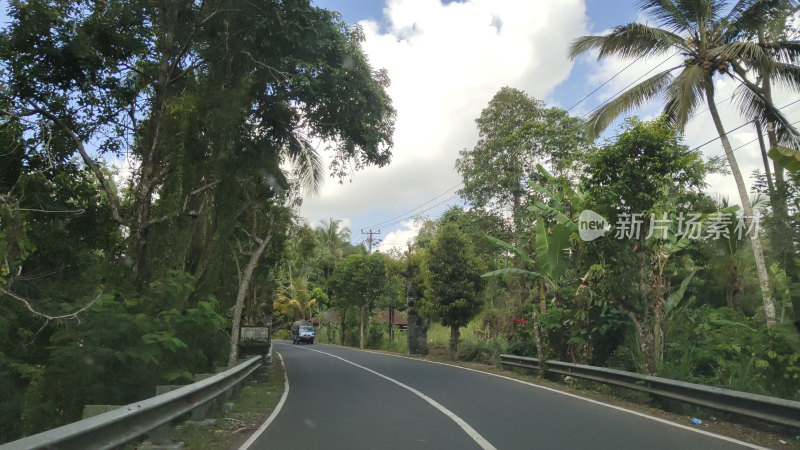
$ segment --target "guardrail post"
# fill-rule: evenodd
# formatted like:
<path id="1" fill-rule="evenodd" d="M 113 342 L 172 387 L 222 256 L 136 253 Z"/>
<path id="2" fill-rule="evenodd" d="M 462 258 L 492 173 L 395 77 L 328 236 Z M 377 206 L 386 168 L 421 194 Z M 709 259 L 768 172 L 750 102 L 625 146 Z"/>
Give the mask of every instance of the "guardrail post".
<path id="1" fill-rule="evenodd" d="M 169 436 L 172 426 L 171 421 L 152 430 L 147 433 L 147 441 L 139 447 L 142 450 L 164 450 L 183 449 L 183 443 L 176 443 L 171 440 Z M 181 388 L 184 385 L 157 385 L 155 393 L 156 396 Z"/>
<path id="2" fill-rule="evenodd" d="M 139 447 L 139 450 L 176 450 L 183 449 L 183 442 L 174 442 L 170 439 L 169 434 L 171 427 L 171 423 L 167 423 L 154 429 L 147 433 L 148 440 Z"/>
<path id="3" fill-rule="evenodd" d="M 223 407 L 222 409 L 223 402 L 219 399 L 213 399 L 205 404 L 197 407 L 192 411 L 190 420 L 197 421 L 201 421 L 207 418 L 222 417 L 223 415 Z M 201 381 L 216 375 L 211 373 L 202 373 L 193 375 L 196 381 Z"/>
<path id="4" fill-rule="evenodd" d="M 231 394 L 232 398 L 234 398 L 238 397 L 241 392 L 242 386 L 242 382 L 237 382 L 239 383 L 234 384 L 231 389 Z"/>
<path id="5" fill-rule="evenodd" d="M 122 405 L 84 405 L 82 414 L 82 418 L 84 419 L 99 415 L 122 407 Z"/>

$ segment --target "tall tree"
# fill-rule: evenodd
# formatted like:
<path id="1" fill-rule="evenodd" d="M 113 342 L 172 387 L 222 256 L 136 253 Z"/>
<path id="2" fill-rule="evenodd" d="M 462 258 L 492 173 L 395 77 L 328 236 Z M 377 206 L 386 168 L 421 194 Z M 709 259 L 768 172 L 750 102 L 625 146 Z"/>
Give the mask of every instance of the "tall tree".
<path id="1" fill-rule="evenodd" d="M 276 300 L 280 303 L 285 312 L 291 312 L 290 316 L 299 317 L 305 320 L 310 320 L 317 307 L 318 303 L 309 286 L 308 279 L 303 275 L 299 275 L 292 278 L 289 284 L 282 287 L 276 296 Z"/>
<path id="2" fill-rule="evenodd" d="M 335 270 L 332 279 L 332 286 L 334 294 L 345 306 L 356 306 L 359 311 L 359 342 L 360 348 L 365 348 L 365 328 L 368 324 L 367 319 L 374 307 L 375 301 L 383 297 L 387 284 L 387 277 L 384 256 L 378 252 L 370 255 L 362 254 L 349 255 Z"/>
<path id="3" fill-rule="evenodd" d="M 257 4 L 242 0 L 212 3 L 129 1 L 98 9 L 89 2 L 42 1 L 31 4 L 14 3 L 11 12 L 12 22 L 1 40 L 0 55 L 7 67 L 3 74 L 4 93 L 13 101 L 1 112 L 6 117 L 28 117 L 42 137 L 51 128 L 93 173 L 108 202 L 111 219 L 130 230 L 127 245 L 131 282 L 140 287 L 161 270 L 147 268 L 149 234 L 154 227 L 165 227 L 179 218 L 198 213 L 209 190 L 231 190 L 222 186 L 233 169 L 272 182 L 274 190 L 281 190 L 279 164 L 290 159 L 301 169 L 300 180 L 306 184 L 321 182 L 320 160 L 311 149 L 310 139 L 318 138 L 332 143 L 334 175 L 344 176 L 350 166 L 383 165 L 389 163 L 394 111 L 385 90 L 389 78 L 370 67 L 360 46 L 364 36 L 358 28 L 350 28 L 333 12 L 312 6 L 307 0 Z M 137 160 L 128 204 L 122 204 L 112 178 L 105 174 L 97 154 L 121 154 L 127 151 Z"/>
<path id="4" fill-rule="evenodd" d="M 461 150 L 456 166 L 464 181 L 462 195 L 476 206 L 494 211 L 501 216 L 506 211 L 511 211 L 514 220 L 512 229 L 518 228 L 517 222 L 524 214 L 523 206 L 528 192 L 527 182 L 535 172 L 536 163 L 548 164 L 559 173 L 570 173 L 576 155 L 591 145 L 591 141 L 586 138 L 579 119 L 571 117 L 563 110 L 556 108 L 548 108 L 541 102 L 518 89 L 503 87 L 494 96 L 476 121 L 480 138 L 474 148 Z"/>
<path id="5" fill-rule="evenodd" d="M 661 97 L 666 99 L 664 112 L 682 131 L 698 106 L 706 102 L 726 154 L 728 164 L 735 181 L 745 215 L 753 218 L 753 210 L 746 185 L 715 103 L 715 75 L 732 78 L 744 86 L 737 92 L 740 106 L 749 118 L 754 111 L 780 125 L 786 139 L 796 141 L 797 134 L 789 122 L 771 102 L 735 74 L 738 67 L 761 67 L 778 63 L 773 60 L 775 54 L 797 54 L 798 45 L 794 42 L 778 42 L 769 44 L 777 52 L 769 53 L 748 38 L 753 30 L 770 28 L 776 20 L 781 20 L 794 5 L 792 0 L 758 1 L 738 1 L 731 8 L 725 0 L 695 0 L 678 2 L 671 0 L 641 0 L 640 4 L 643 11 L 654 19 L 657 27 L 636 23 L 619 26 L 606 35 L 581 37 L 571 44 L 570 55 L 573 59 L 583 53 L 596 50 L 599 58 L 612 55 L 641 58 L 673 51 L 683 56 L 682 62 L 653 76 L 633 87 L 592 113 L 586 125 L 593 135 L 598 135 L 619 116 L 649 100 Z M 767 269 L 760 238 L 751 235 L 751 241 L 761 288 L 765 318 L 768 324 L 774 324 L 776 319 Z"/>
<path id="6" fill-rule="evenodd" d="M 338 263 L 344 258 L 346 249 L 349 245 L 350 233 L 350 228 L 339 225 L 341 221 L 331 218 L 327 221 L 321 221 L 321 225 L 316 231 L 318 239 L 323 249 L 323 253 L 320 258 L 320 261 L 325 279 L 325 289 L 327 294 L 331 294 L 327 283 L 330 277 Z"/>
<path id="7" fill-rule="evenodd" d="M 291 213 L 305 191 L 323 181 L 322 157 L 310 144 L 319 138 L 332 158 L 331 174 L 340 178 L 368 165 L 382 166 L 390 163 L 394 112 L 386 91 L 389 81 L 385 72 L 371 68 L 361 47 L 364 36 L 359 28 L 347 25 L 337 13 L 313 6 L 309 0 L 192 2 L 131 0 L 112 2 L 38 0 L 9 2 L 9 22 L 0 32 L 0 169 L 0 287 L 7 291 L 0 304 L 0 352 L 20 361 L 19 369 L 1 368 L 2 386 L 33 385 L 31 376 L 54 377 L 59 364 L 82 351 L 80 336 L 97 330 L 106 315 L 141 330 L 86 350 L 100 353 L 107 345 L 124 365 L 136 357 L 149 365 L 122 388 L 85 398 L 78 394 L 56 398 L 52 411 L 67 411 L 64 416 L 35 421 L 37 429 L 73 417 L 80 403 L 119 403 L 132 401 L 158 381 L 169 381 L 185 371 L 204 371 L 235 354 L 236 335 L 249 305 L 268 312 L 275 269 L 282 266 Z M 99 287 L 113 295 L 100 297 L 86 313 L 99 312 L 68 333 L 55 333 L 52 324 L 90 303 Z M 80 394 L 86 382 L 106 387 L 97 371 L 57 383 Z M 0 423 L 19 420 L 21 405 L 17 401 L 1 412 Z M 125 158 L 131 177 L 115 176 L 111 161 Z M 191 335 L 192 350 L 181 354 L 176 351 L 181 333 Z M 158 346 L 170 346 L 169 359 L 153 361 Z M 231 335 L 219 340 L 219 332 L 232 324 Z M 17 297 L 27 301 L 40 316 L 33 315 Z M 230 322 L 217 313 L 233 310 Z M 56 334 L 63 336 L 58 344 L 48 340 Z M 27 352 L 17 351 L 35 338 Z M 235 351 L 225 352 L 228 337 Z M 32 316 L 9 322 L 4 318 Z"/>
<path id="8" fill-rule="evenodd" d="M 614 228 L 614 233 L 587 244 L 584 249 L 596 260 L 603 273 L 598 279 L 596 289 L 610 298 L 614 305 L 626 314 L 634 326 L 636 341 L 647 373 L 656 374 L 663 359 L 665 338 L 663 328 L 664 320 L 680 297 L 672 294 L 682 291 L 672 289 L 673 282 L 682 284 L 692 276 L 676 262 L 683 250 L 690 245 L 692 232 L 679 223 L 678 215 L 712 213 L 704 208 L 704 180 L 708 167 L 699 155 L 681 145 L 676 130 L 663 119 L 648 124 L 631 119 L 626 124 L 626 129 L 615 141 L 590 155 L 582 187 L 586 200 L 586 207 L 606 218 Z"/>
<path id="9" fill-rule="evenodd" d="M 420 313 L 450 328 L 450 356 L 455 360 L 460 334 L 460 327 L 466 326 L 468 322 L 480 312 L 482 304 L 479 294 L 482 287 L 481 276 L 483 269 L 482 263 L 474 254 L 471 243 L 464 233 L 453 222 L 440 226 L 428 251 L 427 266 L 428 277 L 426 295 L 421 303 Z"/>

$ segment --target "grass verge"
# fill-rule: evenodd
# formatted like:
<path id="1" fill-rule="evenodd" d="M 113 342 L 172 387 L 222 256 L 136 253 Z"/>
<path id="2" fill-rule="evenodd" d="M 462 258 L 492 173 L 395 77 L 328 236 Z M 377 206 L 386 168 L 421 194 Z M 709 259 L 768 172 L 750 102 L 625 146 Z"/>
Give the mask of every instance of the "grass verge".
<path id="1" fill-rule="evenodd" d="M 268 377 L 266 382 L 244 387 L 238 397 L 232 400 L 233 408 L 223 414 L 223 417 L 199 422 L 183 422 L 172 430 L 170 437 L 174 442 L 183 442 L 186 449 L 218 450 L 236 449 L 257 429 L 271 413 L 279 401 L 284 391 L 284 371 L 280 358 L 276 357 L 268 368 Z"/>

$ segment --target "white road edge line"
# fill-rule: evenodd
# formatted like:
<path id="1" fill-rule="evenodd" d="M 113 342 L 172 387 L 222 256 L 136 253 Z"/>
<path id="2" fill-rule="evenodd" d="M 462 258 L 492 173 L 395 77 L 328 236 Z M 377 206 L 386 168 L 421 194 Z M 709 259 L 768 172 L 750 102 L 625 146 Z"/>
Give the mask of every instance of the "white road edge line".
<path id="1" fill-rule="evenodd" d="M 451 364 L 389 353 L 338 346 L 331 346 L 333 347 L 382 355 L 447 366 L 491 376 L 497 377 L 531 386 L 537 388 L 549 391 L 611 408 L 672 426 L 737 444 L 746 447 L 761 450 L 769 450 L 769 448 L 703 430 L 697 429 L 643 413 L 574 394 L 543 386 L 506 376 L 493 373 Z"/>
<path id="2" fill-rule="evenodd" d="M 306 350 L 317 352 L 336 358 L 387 380 L 413 393 L 424 400 L 451 419 L 463 430 L 484 450 L 498 450 L 490 443 L 465 421 L 447 408 L 421 392 L 399 381 L 368 368 L 333 354 L 309 348 L 303 348 Z"/>
<path id="3" fill-rule="evenodd" d="M 284 371 L 284 376 L 285 382 L 283 394 L 279 402 L 271 414 L 256 432 L 245 442 L 242 445 L 238 450 L 245 450 L 249 448 L 271 424 L 275 419 L 281 410 L 285 402 L 289 392 L 289 383 L 285 365 L 281 354 L 277 353 Z"/>

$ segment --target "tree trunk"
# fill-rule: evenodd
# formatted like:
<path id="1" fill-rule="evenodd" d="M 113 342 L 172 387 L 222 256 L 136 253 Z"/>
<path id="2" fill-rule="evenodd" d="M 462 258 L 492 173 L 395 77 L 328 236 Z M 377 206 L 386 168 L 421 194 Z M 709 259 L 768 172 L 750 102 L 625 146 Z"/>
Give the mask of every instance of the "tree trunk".
<path id="1" fill-rule="evenodd" d="M 534 334 L 535 343 L 537 350 L 537 355 L 539 359 L 540 368 L 539 377 L 544 378 L 546 374 L 546 364 L 547 356 L 546 356 L 543 348 L 538 317 L 538 312 L 534 310 L 532 317 L 532 322 Z"/>
<path id="2" fill-rule="evenodd" d="M 761 125 L 757 120 L 755 123 L 755 127 L 759 144 L 763 163 L 765 171 L 765 176 L 767 181 L 770 201 L 773 209 L 777 208 L 777 198 L 770 168 L 769 161 L 762 131 Z"/>
<path id="3" fill-rule="evenodd" d="M 732 173 L 736 183 L 745 216 L 752 220 L 753 211 L 745 183 L 726 133 L 722 124 L 714 99 L 713 81 L 708 75 L 706 94 L 710 112 L 719 135 Z M 772 299 L 769 278 L 759 236 L 754 233 L 750 238 L 755 260 L 762 296 L 765 318 L 768 326 L 774 325 L 776 321 L 775 307 Z"/>
<path id="4" fill-rule="evenodd" d="M 637 334 L 637 339 L 639 342 L 639 347 L 642 352 L 646 370 L 649 375 L 655 376 L 658 372 L 658 361 L 654 352 L 656 338 L 654 329 L 646 324 L 643 323 L 636 326 Z"/>
<path id="5" fill-rule="evenodd" d="M 390 306 L 389 311 L 389 322 L 388 320 L 389 326 L 389 336 L 390 340 L 394 340 L 394 327 L 393 318 L 394 308 Z"/>
<path id="6" fill-rule="evenodd" d="M 455 325 L 451 325 L 451 335 L 449 348 L 450 356 L 451 360 L 455 360 L 457 358 L 458 348 L 458 344 L 460 337 L 460 333 L 459 326 Z"/>
<path id="7" fill-rule="evenodd" d="M 346 324 L 345 326 L 346 312 L 347 308 L 345 307 L 341 309 L 340 327 L 341 331 L 340 340 L 340 345 L 344 346 L 345 344 L 345 340 Z"/>
<path id="8" fill-rule="evenodd" d="M 360 306 L 360 316 L 359 320 L 360 324 L 360 348 L 363 349 L 365 348 L 364 322 L 365 307 L 364 305 Z"/>
<path id="9" fill-rule="evenodd" d="M 153 114 L 150 120 L 150 127 L 149 138 L 144 141 L 149 144 L 149 148 L 144 148 L 139 173 L 139 183 L 138 188 L 135 192 L 135 216 L 132 222 L 131 234 L 135 241 L 133 247 L 133 260 L 130 277 L 132 284 L 136 287 L 141 281 L 141 273 L 147 249 L 147 237 L 151 223 L 150 217 L 153 193 L 155 189 L 155 184 L 159 181 L 156 167 L 159 162 L 158 149 L 159 139 L 163 117 L 166 106 L 173 54 L 175 31 L 178 15 L 179 6 L 162 1 L 160 5 L 159 24 L 162 30 L 156 44 L 157 50 L 160 54 L 157 78 L 154 88 L 155 93 Z"/>
<path id="10" fill-rule="evenodd" d="M 634 324 L 636 333 L 636 337 L 638 348 L 641 353 L 645 369 L 648 375 L 656 375 L 661 361 L 663 360 L 663 339 L 659 340 L 658 338 L 661 334 L 660 324 L 649 324 L 647 318 L 640 320 L 634 312 L 623 306 L 623 309 L 625 313 Z"/>
<path id="11" fill-rule="evenodd" d="M 540 282 L 538 284 L 539 306 L 539 311 L 534 310 L 532 316 L 532 322 L 534 334 L 535 344 L 537 348 L 537 353 L 539 360 L 540 369 L 539 374 L 539 378 L 545 378 L 547 371 L 547 362 L 548 356 L 544 349 L 543 341 L 539 319 L 539 314 L 546 314 L 546 297 L 544 285 Z"/>
<path id="12" fill-rule="evenodd" d="M 269 229 L 265 238 L 260 239 L 259 245 L 250 257 L 248 264 L 243 272 L 241 281 L 239 284 L 234 313 L 230 344 L 231 346 L 229 355 L 228 366 L 233 367 L 236 363 L 238 359 L 238 344 L 244 300 L 249 289 L 251 279 L 255 268 L 259 260 L 271 238 L 272 228 L 272 217 L 271 219 Z"/>
<path id="13" fill-rule="evenodd" d="M 741 310 L 742 304 L 743 289 L 742 282 L 742 276 L 737 265 L 736 264 L 732 264 L 728 272 L 727 277 L 728 277 L 726 285 L 726 306 L 731 309 L 737 310 Z"/>

